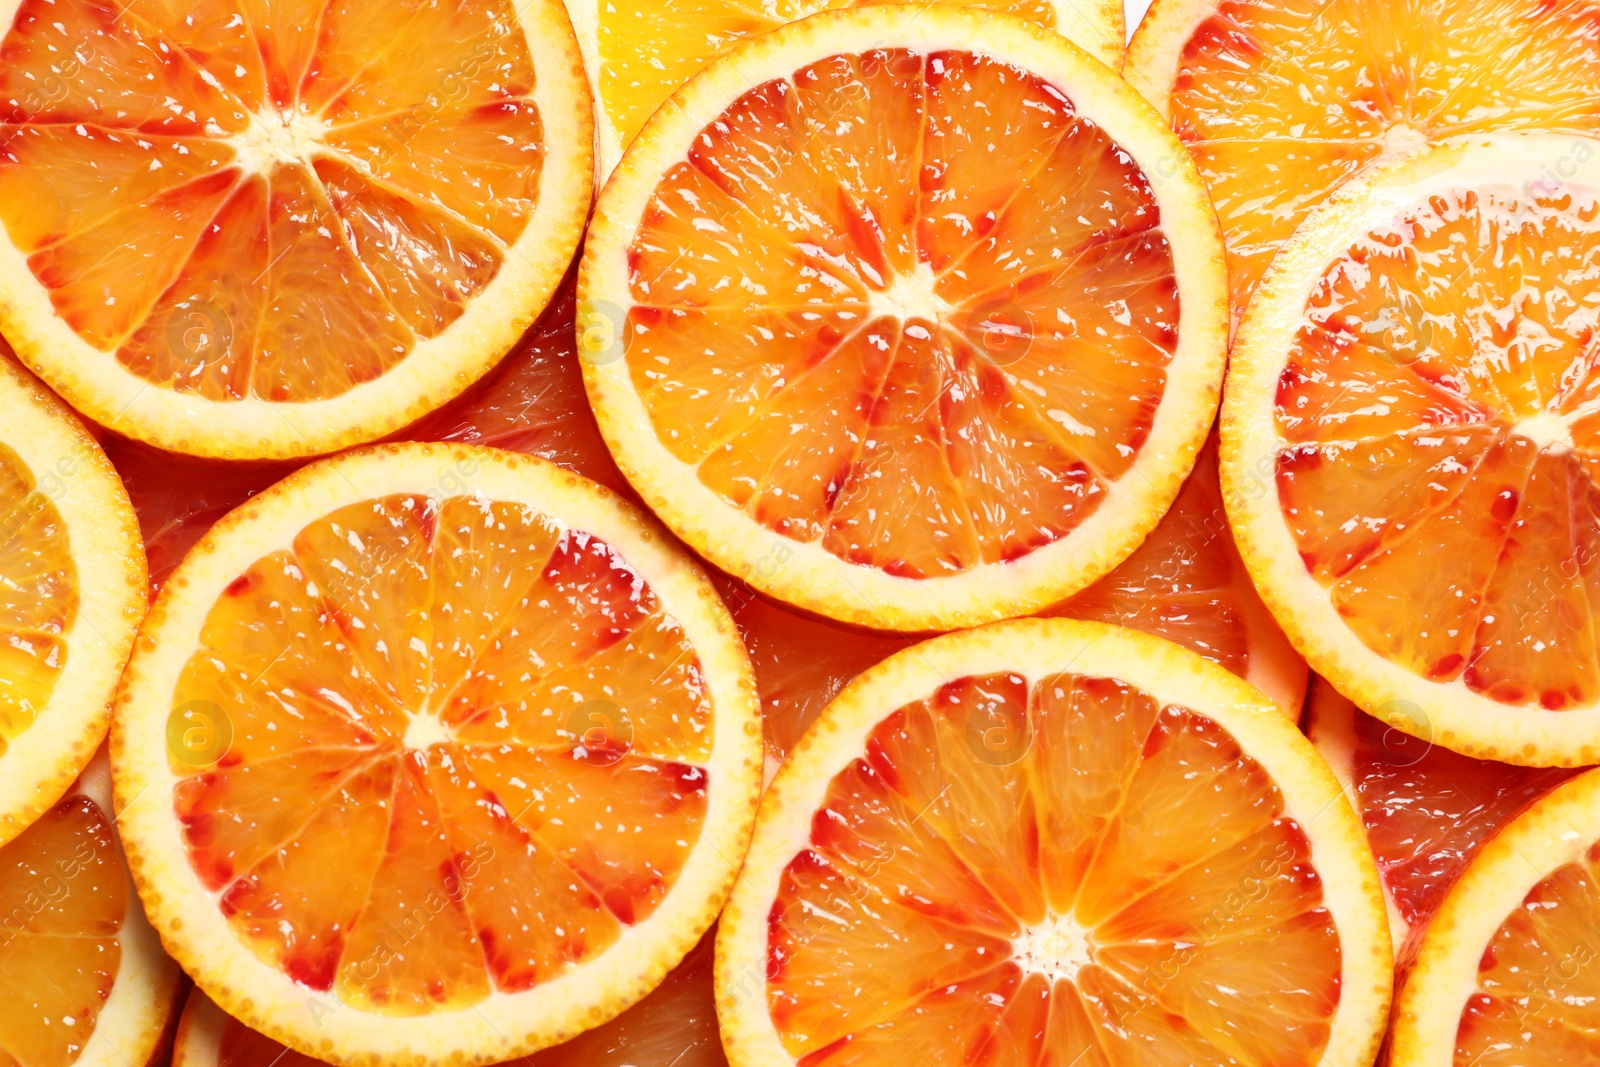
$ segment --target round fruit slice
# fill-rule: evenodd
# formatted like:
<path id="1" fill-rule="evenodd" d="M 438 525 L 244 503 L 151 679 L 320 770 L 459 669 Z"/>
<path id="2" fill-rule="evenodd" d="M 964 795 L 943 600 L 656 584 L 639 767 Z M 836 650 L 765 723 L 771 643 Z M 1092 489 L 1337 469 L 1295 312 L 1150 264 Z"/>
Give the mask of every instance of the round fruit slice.
<path id="1" fill-rule="evenodd" d="M 168 1026 L 175 1012 L 181 974 L 144 916 L 113 826 L 110 768 L 102 748 L 69 793 L 16 838 L 0 848 L 0 1062 L 9 1067 L 144 1067 L 156 1060 L 170 1034 Z"/>
<path id="2" fill-rule="evenodd" d="M 1167 642 L 1118 627 L 1056 619 L 1015 621 L 934 639 L 885 661 L 848 686 L 803 740 L 764 798 L 750 853 L 719 926 L 716 978 L 724 1042 L 733 1066 L 951 1063 L 1120 1065 L 1133 1063 L 1370 1065 L 1388 1013 L 1391 956 L 1377 875 L 1354 813 L 1313 748 L 1268 700 L 1222 668 Z"/>
<path id="3" fill-rule="evenodd" d="M 717 1030 L 712 981 L 712 942 L 709 934 L 653 992 L 616 1018 L 569 1041 L 511 1062 L 520 1067 L 726 1067 Z M 197 988 L 189 996 L 173 1053 L 173 1067 L 316 1067 L 323 1062 L 300 1054 L 245 1026 L 222 1011 Z"/>
<path id="4" fill-rule="evenodd" d="M 1600 760 L 1600 672 L 1593 629 L 1600 604 L 1600 382 L 1590 262 L 1600 248 L 1600 141 L 1547 135 L 1504 135 L 1435 148 L 1416 161 L 1389 165 L 1350 187 L 1298 232 L 1261 285 L 1235 343 L 1223 422 L 1223 486 L 1239 548 L 1264 599 L 1313 668 L 1366 710 L 1407 731 L 1426 721 L 1431 740 L 1468 755 L 1531 765 L 1583 765 Z"/>
<path id="5" fill-rule="evenodd" d="M 601 179 L 609 175 L 623 152 L 659 105 L 716 57 L 749 38 L 826 9 L 857 5 L 846 0 L 791 0 L 764 7 L 728 0 L 573 0 L 568 5 L 582 50 L 596 103 Z M 952 5 L 1013 14 L 1063 35 L 1115 69 L 1121 65 L 1126 35 L 1122 0 L 966 0 Z"/>
<path id="6" fill-rule="evenodd" d="M 12 839 L 60 799 L 95 753 L 109 726 L 113 692 L 146 607 L 146 569 L 136 520 L 123 487 L 101 449 L 63 405 L 10 359 L 10 349 L 0 340 L 0 603 L 0 845 Z"/>
<path id="7" fill-rule="evenodd" d="M 388 0 L 131 2 L 109 7 L 94 0 L 13 0 L 0 6 L 0 225 L 0 326 L 23 360 L 85 415 L 114 430 L 173 450 L 228 458 L 304 457 L 383 436 L 440 405 L 491 367 L 534 320 L 567 270 L 592 200 L 592 107 L 576 40 L 558 0 L 394 4 Z"/>
<path id="8" fill-rule="evenodd" d="M 1039 610 L 1091 584 L 1135 549 L 1176 496 L 1208 429 L 1226 341 L 1224 268 L 1213 214 L 1187 154 L 1150 108 L 1104 66 L 1059 36 L 1013 17 L 944 7 L 874 6 L 819 14 L 751 41 L 720 59 L 655 113 L 602 194 L 580 269 L 580 354 L 600 428 L 625 475 L 668 525 L 717 566 L 784 601 L 851 624 L 902 630 L 946 629 Z"/>
<path id="9" fill-rule="evenodd" d="M 401 1055 L 422 1062 L 484 1063 L 523 1054 L 604 1022 L 647 993 L 709 928 L 730 885 L 752 823 L 762 767 L 755 690 L 737 632 L 704 576 L 649 518 L 596 485 L 543 461 L 482 447 L 406 444 L 348 454 L 301 470 L 220 521 L 185 558 L 154 604 L 120 692 L 113 752 L 122 829 L 152 921 L 202 990 L 246 1024 L 304 1053 L 348 1066 Z"/>
<path id="10" fill-rule="evenodd" d="M 1600 1061 L 1600 1004 L 1595 995 L 1595 924 L 1600 921 L 1600 771 L 1590 771 L 1558 787 L 1486 843 L 1442 904 L 1423 937 L 1417 959 L 1398 999 L 1390 1062 L 1395 1067 L 1552 1067 Z"/>
<path id="11" fill-rule="evenodd" d="M 1528 805 L 1574 773 L 1564 768 L 1530 768 L 1469 758 L 1427 742 L 1425 724 L 1416 737 L 1366 715 L 1321 678 L 1312 680 L 1307 705 L 1306 733 L 1340 781 L 1361 818 L 1378 866 L 1388 906 L 1395 946 L 1406 946 L 1425 926 L 1466 864 L 1490 836 Z"/>
<path id="12" fill-rule="evenodd" d="M 1600 21 L 1593 0 L 1406 0 L 1377 4 L 1362 0 L 1156 0 L 1128 47 L 1125 75 L 1169 120 L 1194 153 L 1225 231 L 1235 314 L 1240 314 L 1275 253 L 1303 219 L 1337 187 L 1377 162 L 1413 155 L 1429 143 L 1455 136 L 1513 130 L 1592 131 L 1600 114 L 1600 100 L 1590 89 L 1600 77 Z"/>

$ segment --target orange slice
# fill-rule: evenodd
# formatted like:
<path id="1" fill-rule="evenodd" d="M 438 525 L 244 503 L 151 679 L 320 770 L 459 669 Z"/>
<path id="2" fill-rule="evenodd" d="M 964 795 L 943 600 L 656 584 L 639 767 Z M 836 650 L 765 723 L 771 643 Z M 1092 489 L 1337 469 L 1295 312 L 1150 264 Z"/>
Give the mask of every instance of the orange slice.
<path id="1" fill-rule="evenodd" d="M 1320 677 L 1311 681 L 1305 731 L 1340 781 L 1361 818 L 1383 882 L 1394 944 L 1411 947 L 1461 872 L 1487 839 L 1528 805 L 1574 773 L 1563 768 L 1529 768 L 1466 757 L 1427 742 L 1425 726 L 1416 737 L 1364 714 Z"/>
<path id="2" fill-rule="evenodd" d="M 103 749 L 68 793 L 23 833 L 0 848 L 0 1063 L 8 1067 L 145 1067 L 159 1059 L 175 1012 L 181 975 L 142 913 L 113 824 L 110 768 Z"/>
<path id="3" fill-rule="evenodd" d="M 407 443 L 346 454 L 301 470 L 215 525 L 162 588 L 121 685 L 113 753 L 122 830 L 152 922 L 202 989 L 239 1020 L 298 1051 L 350 1067 L 382 1056 L 474 1065 L 519 1056 L 609 1020 L 653 988 L 712 924 L 744 850 L 761 781 L 756 691 L 733 625 L 705 578 L 646 516 L 596 485 L 537 459 L 485 448 Z"/>
<path id="4" fill-rule="evenodd" d="M 821 13 L 730 51 L 661 108 L 634 143 L 600 199 L 580 270 L 580 348 L 589 395 L 608 445 L 639 494 L 686 542 L 719 567 L 778 599 L 851 624 L 901 630 L 945 629 L 1039 610 L 1091 584 L 1134 550 L 1172 502 L 1203 441 L 1222 365 L 1226 323 L 1223 265 L 1212 212 L 1183 147 L 1123 82 L 1067 40 L 1014 17 L 945 7 L 874 6 Z"/>
<path id="5" fill-rule="evenodd" d="M 709 936 L 649 995 L 616 1018 L 565 1043 L 511 1062 L 521 1067 L 726 1067 L 718 1036 L 712 986 L 712 943 Z M 197 988 L 189 995 L 173 1054 L 173 1067 L 316 1067 L 323 1062 L 293 1051 L 228 1016 Z"/>
<path id="6" fill-rule="evenodd" d="M 1422 940 L 1417 960 L 1398 999 L 1392 1044 L 1391 1067 L 1563 1067 L 1600 1060 L 1600 1008 L 1594 993 L 1594 931 L 1600 912 L 1600 774 L 1593 770 L 1560 786 L 1503 829 L 1481 849 L 1439 909 Z"/>
<path id="7" fill-rule="evenodd" d="M 571 0 L 568 5 L 584 56 L 596 104 L 601 178 L 606 177 L 652 113 L 678 88 L 718 56 L 747 39 L 823 10 L 857 5 L 847 0 L 789 0 L 765 6 L 734 0 Z M 1013 14 L 1064 35 L 1113 68 L 1121 65 L 1126 35 L 1122 0 L 964 0 L 953 5 Z"/>
<path id="8" fill-rule="evenodd" d="M 23 359 L 83 414 L 114 430 L 172 450 L 233 458 L 303 457 L 373 439 L 407 424 L 462 390 L 504 354 L 544 307 L 577 246 L 593 192 L 591 102 L 571 26 L 558 0 L 485 0 L 419 5 L 353 0 L 280 8 L 255 0 L 136 0 L 111 8 L 91 0 L 23 0 L 6 6 L 0 76 L 0 325 Z"/>
<path id="9" fill-rule="evenodd" d="M 1412 156 L 1427 145 L 1454 136 L 1513 130 L 1592 131 L 1600 114 L 1600 101 L 1590 89 L 1600 77 L 1600 23 L 1591 0 L 1405 0 L 1376 4 L 1363 0 L 1156 0 L 1128 47 L 1125 75 L 1168 119 L 1193 152 L 1224 228 L 1235 313 L 1239 315 L 1275 253 L 1304 218 L 1335 189 L 1377 162 Z"/>
<path id="10" fill-rule="evenodd" d="M 146 608 L 145 565 L 138 529 L 128 498 L 104 454 L 67 408 L 11 360 L 9 348 L 0 340 L 0 846 L 15 837 L 63 796 L 103 741 L 110 719 L 113 691 Z"/>
<path id="11" fill-rule="evenodd" d="M 1432 740 L 1467 755 L 1530 765 L 1583 765 L 1600 761 L 1600 676 L 1592 620 L 1600 604 L 1600 498 L 1594 481 L 1600 460 L 1600 391 L 1589 263 L 1600 243 L 1600 141 L 1549 135 L 1503 135 L 1436 148 L 1413 162 L 1390 165 L 1351 186 L 1297 232 L 1258 290 L 1235 344 L 1223 420 L 1223 486 L 1240 550 L 1264 599 L 1313 668 L 1361 706 L 1404 731 L 1425 720 Z"/>
<path id="12" fill-rule="evenodd" d="M 1258 692 L 1213 663 L 1160 639 L 1101 624 L 1054 619 L 1013 621 L 935 639 L 890 658 L 849 685 L 802 741 L 766 794 L 749 854 L 719 927 L 716 981 L 725 1048 L 734 1067 L 992 1063 L 1003 1064 L 1367 1065 L 1377 1050 L 1388 1007 L 1392 958 L 1377 875 L 1353 811 L 1308 741 Z"/>

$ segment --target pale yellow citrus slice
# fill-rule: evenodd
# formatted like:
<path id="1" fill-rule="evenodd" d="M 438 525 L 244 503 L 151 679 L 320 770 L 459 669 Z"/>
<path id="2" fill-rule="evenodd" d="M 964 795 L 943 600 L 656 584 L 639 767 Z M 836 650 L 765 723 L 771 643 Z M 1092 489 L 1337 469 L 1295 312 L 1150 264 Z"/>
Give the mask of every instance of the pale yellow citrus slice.
<path id="1" fill-rule="evenodd" d="M 1593 131 L 1600 122 L 1600 100 L 1591 89 L 1600 78 L 1600 7 L 1588 0 L 1156 0 L 1128 46 L 1125 75 L 1169 120 L 1194 153 L 1226 235 L 1235 314 L 1239 315 L 1274 254 L 1304 218 L 1337 187 L 1377 162 L 1413 155 L 1428 144 L 1454 136 L 1514 130 Z"/>
<path id="2" fill-rule="evenodd" d="M 1600 920 L 1600 771 L 1589 771 L 1555 789 L 1499 832 L 1479 852 L 1439 908 L 1422 939 L 1417 958 L 1397 1000 L 1390 1061 L 1392 1067 L 1563 1067 L 1600 1062 L 1600 999 L 1596 995 L 1596 925 Z"/>
<path id="3" fill-rule="evenodd" d="M 0 851 L 0 1064 L 4 1067 L 145 1067 L 159 1058 L 175 1018 L 181 975 L 143 914 L 113 824 L 111 774 L 103 748 L 66 795 Z"/>
<path id="4" fill-rule="evenodd" d="M 16 836 L 61 798 L 103 742 L 110 720 L 113 692 L 146 606 L 146 569 L 137 523 L 126 493 L 103 452 L 65 406 L 11 360 L 9 348 L 0 340 L 0 845 Z"/>
<path id="5" fill-rule="evenodd" d="M 1103 65 L 1058 35 L 1008 15 L 936 6 L 871 6 L 825 12 L 747 42 L 716 61 L 653 115 L 603 191 L 579 273 L 579 338 L 587 388 L 606 442 L 637 492 L 691 546 L 722 569 L 780 600 L 853 625 L 902 630 L 939 630 L 1040 610 L 1093 583 L 1133 551 L 1173 501 L 1204 439 L 1223 361 L 1227 323 L 1224 269 L 1215 220 L 1187 153 L 1151 108 Z"/>
<path id="6" fill-rule="evenodd" d="M 1404 960 L 1459 875 L 1486 840 L 1522 810 L 1575 772 L 1564 768 L 1532 768 L 1466 757 L 1426 740 L 1426 723 L 1408 734 L 1362 712 L 1323 679 L 1312 678 L 1306 704 L 1305 731 L 1345 789 L 1362 821 L 1382 879 L 1396 952 Z"/>
<path id="7" fill-rule="evenodd" d="M 1392 956 L 1377 875 L 1355 814 L 1310 744 L 1269 700 L 1222 668 L 1166 641 L 1103 624 L 1051 619 L 1010 621 L 934 639 L 888 659 L 850 683 L 807 734 L 766 793 L 749 854 L 719 926 L 716 974 L 719 1018 L 732 1067 L 868 1067 L 914 1063 L 1123 1067 L 1148 1064 L 1368 1065 L 1388 1015 Z"/>
<path id="8" fill-rule="evenodd" d="M 1298 231 L 1261 284 L 1235 342 L 1223 419 L 1223 486 L 1240 551 L 1264 599 L 1311 666 L 1362 707 L 1404 731 L 1426 722 L 1430 740 L 1468 755 L 1523 764 L 1576 766 L 1600 761 L 1600 674 L 1593 622 L 1600 607 L 1600 370 L 1593 262 L 1600 251 L 1600 141 L 1563 136 L 1507 134 L 1436 147 L 1415 160 L 1390 165 L 1349 186 Z"/>
<path id="9" fill-rule="evenodd" d="M 718 56 L 746 39 L 821 11 L 860 5 L 858 0 L 783 0 L 770 4 L 747 0 L 568 0 L 567 5 L 582 49 L 595 100 L 601 178 L 608 176 L 649 117 L 672 93 Z M 1113 68 L 1121 66 L 1126 34 L 1122 0 L 956 0 L 955 6 L 1010 13 L 1062 34 Z"/>
<path id="10" fill-rule="evenodd" d="M 559 282 L 580 239 L 593 189 L 593 112 L 576 40 L 559 0 L 482 0 L 398 4 L 381 0 L 198 0 L 193 4 L 160 0 L 8 0 L 0 5 L 0 325 L 22 359 L 81 412 L 113 430 L 177 451 L 233 458 L 308 456 L 383 436 L 445 402 L 494 365 L 538 315 Z"/>
<path id="11" fill-rule="evenodd" d="M 718 1034 L 712 984 L 712 942 L 709 934 L 650 994 L 616 1018 L 573 1039 L 510 1062 L 518 1067 L 726 1067 Z M 288 1048 L 228 1016 L 197 988 L 189 996 L 175 1043 L 172 1067 L 320 1067 L 322 1062 Z"/>
<path id="12" fill-rule="evenodd" d="M 760 735 L 754 684 L 734 627 L 705 577 L 650 518 L 595 484 L 541 460 L 478 446 L 399 444 L 348 453 L 301 470 L 224 518 L 187 555 L 157 598 L 122 683 L 112 746 L 121 828 L 151 921 L 203 991 L 245 1024 L 303 1053 L 348 1066 L 402 1057 L 416 1063 L 484 1064 L 528 1053 L 606 1021 L 650 991 L 711 926 L 742 855 L 760 785 Z"/>

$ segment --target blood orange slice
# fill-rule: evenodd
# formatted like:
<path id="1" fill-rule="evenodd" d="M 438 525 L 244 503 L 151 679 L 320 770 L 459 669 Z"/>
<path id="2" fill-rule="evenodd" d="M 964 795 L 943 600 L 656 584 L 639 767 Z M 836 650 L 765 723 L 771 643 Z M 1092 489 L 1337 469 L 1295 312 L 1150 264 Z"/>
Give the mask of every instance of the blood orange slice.
<path id="1" fill-rule="evenodd" d="M 587 388 L 605 439 L 634 488 L 679 536 L 720 568 L 778 599 L 853 625 L 909 631 L 947 629 L 1040 610 L 1096 581 L 1134 550 L 1175 498 L 1207 431 L 1227 333 L 1225 281 L 1214 217 L 1187 154 L 1155 113 L 1103 65 L 1059 36 L 1011 16 L 951 8 L 884 5 L 825 12 L 762 36 L 724 55 L 661 108 L 635 141 L 601 197 L 579 272 L 580 340 Z"/>
<path id="2" fill-rule="evenodd" d="M 64 405 L 10 359 L 9 348 L 0 340 L 0 844 L 12 839 L 63 796 L 101 744 L 109 724 L 113 692 L 146 606 L 145 563 L 135 519 L 124 490 L 102 451 Z"/>
<path id="3" fill-rule="evenodd" d="M 1461 872 L 1486 840 L 1527 806 L 1574 773 L 1562 768 L 1528 768 L 1463 756 L 1425 740 L 1425 724 L 1413 736 L 1365 714 L 1322 679 L 1313 679 L 1307 703 L 1306 732 L 1344 787 L 1363 822 L 1384 887 L 1395 945 L 1407 945 L 1419 935 Z"/>
<path id="4" fill-rule="evenodd" d="M 1125 75 L 1169 120 L 1194 153 L 1225 231 L 1235 313 L 1239 315 L 1274 254 L 1304 218 L 1335 189 L 1377 162 L 1414 155 L 1429 143 L 1457 136 L 1512 130 L 1593 131 L 1600 107 L 1590 88 L 1600 76 L 1600 11 L 1591 0 L 1401 0 L 1377 5 L 1363 0 L 1156 0 L 1129 46 Z"/>
<path id="5" fill-rule="evenodd" d="M 181 975 L 142 913 L 113 824 L 110 769 L 103 748 L 71 790 L 23 833 L 0 848 L 0 1063 L 10 1067 L 144 1067 L 160 1058 L 176 1008 Z"/>
<path id="6" fill-rule="evenodd" d="M 442 404 L 495 364 L 542 309 L 568 267 L 591 203 L 593 179 L 591 102 L 571 26 L 558 0 L 402 4 L 349 0 L 279 9 L 256 0 L 207 0 L 197 5 L 141 0 L 110 6 L 91 0 L 12 0 L 0 6 L 0 225 L 0 326 L 23 359 L 84 414 L 114 430 L 176 451 L 235 458 L 308 456 L 380 437 Z"/>
<path id="7" fill-rule="evenodd" d="M 1133 1063 L 1326 1065 L 1371 1064 L 1387 1014 L 1391 961 L 1379 881 L 1354 813 L 1311 745 L 1268 700 L 1223 669 L 1168 642 L 1116 627 L 1054 619 L 1014 621 L 937 638 L 888 659 L 849 685 L 802 741 L 765 796 L 752 846 L 719 928 L 716 979 L 725 1046 L 733 1066 L 965 1063 L 1120 1065 Z"/>
<path id="8" fill-rule="evenodd" d="M 711 925 L 744 849 L 760 784 L 759 726 L 753 681 L 733 624 L 703 576 L 646 516 L 596 485 L 533 457 L 462 445 L 382 445 L 310 466 L 256 497 L 209 531 L 162 589 L 122 683 L 113 751 L 122 829 L 152 921 L 201 988 L 240 1021 L 304 1053 L 351 1067 L 379 1056 L 481 1064 L 524 1054 L 606 1021 L 649 992 Z"/>
<path id="9" fill-rule="evenodd" d="M 731 0 L 572 0 L 568 5 L 589 72 L 596 102 L 601 177 L 607 176 L 650 115 L 677 89 L 715 58 L 746 39 L 823 10 L 856 5 L 848 0 L 786 0 L 781 4 L 757 5 Z M 1122 0 L 964 0 L 953 5 L 1013 14 L 1060 33 L 1115 69 L 1121 64 L 1126 37 Z"/>
<path id="10" fill-rule="evenodd" d="M 1592 770 L 1553 790 L 1483 846 L 1431 921 L 1397 1004 L 1391 1059 L 1393 1067 L 1554 1067 L 1600 1061 L 1600 1007 L 1595 996 L 1595 927 L 1600 914 L 1600 772 Z"/>
<path id="11" fill-rule="evenodd" d="M 1593 620 L 1600 607 L 1600 492 L 1600 426 L 1591 261 L 1600 244 L 1600 141 L 1551 135 L 1502 135 L 1438 147 L 1412 162 L 1391 165 L 1348 187 L 1295 235 L 1258 290 L 1235 343 L 1223 420 L 1223 485 L 1240 550 L 1264 599 L 1313 668 L 1367 710 L 1405 731 L 1429 723 L 1432 741 L 1468 755 L 1530 765 L 1582 765 L 1600 761 L 1600 665 Z"/>

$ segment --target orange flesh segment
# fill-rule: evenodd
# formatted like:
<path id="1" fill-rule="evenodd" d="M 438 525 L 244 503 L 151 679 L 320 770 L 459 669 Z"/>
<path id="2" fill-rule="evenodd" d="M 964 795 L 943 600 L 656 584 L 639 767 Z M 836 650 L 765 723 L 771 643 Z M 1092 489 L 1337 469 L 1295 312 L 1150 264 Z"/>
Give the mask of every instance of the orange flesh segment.
<path id="1" fill-rule="evenodd" d="M 96 1027 L 97 1020 L 116 979 L 121 959 L 120 933 L 128 905 L 127 873 L 109 819 L 93 801 L 80 794 L 63 799 L 0 852 L 0 983 L 0 1063 L 8 1067 L 66 1067 L 76 1061 Z"/>
<path id="2" fill-rule="evenodd" d="M 1440 193 L 1409 210 L 1400 224 L 1369 233 L 1335 261 L 1315 288 L 1276 391 L 1276 426 L 1291 443 L 1279 453 L 1276 476 L 1283 514 L 1309 572 L 1325 587 L 1347 625 L 1370 649 L 1428 679 L 1457 683 L 1503 704 L 1562 709 L 1600 700 L 1593 617 L 1600 598 L 1593 562 L 1600 547 L 1600 500 L 1592 479 L 1600 442 L 1589 410 L 1596 379 L 1591 283 L 1578 268 L 1600 250 L 1600 204 L 1592 191 L 1571 188 L 1552 195 L 1496 187 Z"/>
<path id="3" fill-rule="evenodd" d="M 1210 719 L 1107 679 L 1061 673 L 1030 684 L 1014 674 L 963 678 L 889 715 L 869 734 L 865 754 L 833 779 L 806 844 L 784 871 L 768 926 L 768 1006 L 782 1042 L 802 1066 L 904 1062 L 917 1048 L 935 1062 L 1055 1063 L 1063 1050 L 1083 1064 L 1116 1065 L 1151 1062 L 1311 1064 L 1321 1056 L 1340 997 L 1340 945 L 1303 832 L 1284 812 L 1282 797 L 1262 768 Z M 1253 871 L 1262 891 L 1235 908 L 1220 904 Z"/>
<path id="4" fill-rule="evenodd" d="M 1496 930 L 1479 962 L 1476 985 L 1459 1023 L 1453 1062 L 1461 1067 L 1470 1064 L 1510 1067 L 1514 1064 L 1593 1062 L 1600 1054 L 1600 989 L 1593 975 L 1592 931 L 1600 916 L 1600 848 L 1591 847 L 1579 861 L 1562 866 L 1536 885 Z"/>
<path id="5" fill-rule="evenodd" d="M 562 529 L 529 507 L 470 498 L 407 495 L 351 504 L 305 527 L 290 550 L 265 556 L 231 584 L 213 609 L 174 695 L 175 708 L 194 701 L 231 727 L 231 745 L 214 766 L 170 760 L 180 779 L 174 798 L 193 866 L 245 943 L 296 981 L 378 1012 L 404 1015 L 477 1003 L 495 989 L 527 989 L 602 951 L 659 905 L 697 840 L 706 804 L 711 714 L 695 651 L 647 586 L 608 545 L 580 531 Z M 412 936 L 395 941 L 420 907 L 432 917 Z M 610 813 L 602 822 L 584 815 L 598 804 Z"/>
<path id="6" fill-rule="evenodd" d="M 1412 0 L 1378 5 L 1356 0 L 1222 0 L 1183 45 L 1169 101 L 1173 126 L 1193 150 L 1224 230 L 1236 316 L 1244 306 L 1278 247 L 1335 188 L 1380 158 L 1413 151 L 1421 142 L 1490 131 L 1542 129 L 1583 133 L 1594 125 L 1598 105 L 1588 88 L 1600 75 L 1600 20 L 1583 0 L 1464 0 L 1443 4 Z"/>
<path id="7" fill-rule="evenodd" d="M 1128 472 L 1149 432 L 1176 343 L 1177 303 L 1172 260 L 1149 185 L 1139 168 L 1059 91 L 1032 74 L 969 53 L 886 50 L 830 57 L 750 90 L 702 131 L 688 157 L 660 178 L 629 251 L 631 307 L 623 330 L 629 370 L 661 443 L 723 500 L 770 529 L 851 562 L 915 579 L 948 575 L 1023 556 L 1065 537 L 1099 506 L 1107 487 Z"/>
<path id="8" fill-rule="evenodd" d="M 77 574 L 66 529 L 51 494 L 61 492 L 60 479 L 69 472 L 46 471 L 47 483 L 41 486 L 22 459 L 7 446 L 0 445 L 0 755 L 6 751 L 8 743 L 28 728 L 48 702 L 67 660 L 66 636 L 74 625 L 79 605 Z"/>
<path id="9" fill-rule="evenodd" d="M 8 59 L 0 78 L 0 220 L 62 318 L 85 341 L 160 388 L 216 400 L 303 401 L 337 396 L 394 368 L 421 340 L 440 334 L 493 279 L 534 211 L 543 156 L 543 127 L 533 102 L 534 71 L 516 14 L 507 0 L 409 8 L 356 0 L 292 11 L 258 2 L 181 4 L 141 0 L 118 12 L 88 0 L 26 0 L 1 46 Z"/>

